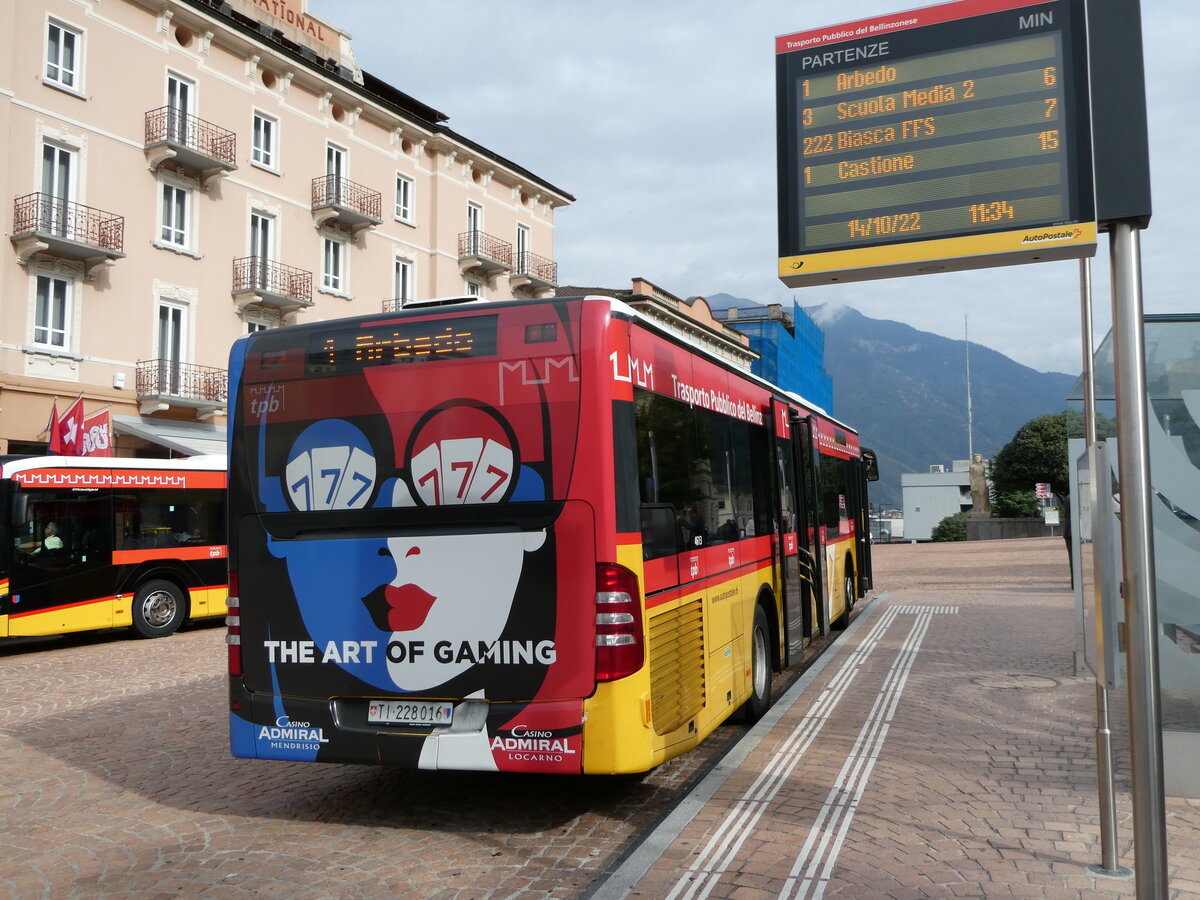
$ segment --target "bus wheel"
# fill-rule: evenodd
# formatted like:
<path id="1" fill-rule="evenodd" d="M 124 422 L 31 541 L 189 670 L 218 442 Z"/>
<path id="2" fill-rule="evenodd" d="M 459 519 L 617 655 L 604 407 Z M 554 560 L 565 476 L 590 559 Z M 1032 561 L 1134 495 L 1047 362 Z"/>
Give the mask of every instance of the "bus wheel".
<path id="1" fill-rule="evenodd" d="M 132 609 L 133 627 L 138 636 L 150 638 L 166 636 L 176 632 L 183 622 L 186 615 L 186 604 L 181 590 L 174 583 L 164 580 L 153 580 L 146 583 L 138 590 Z"/>
<path id="2" fill-rule="evenodd" d="M 751 674 L 752 694 L 742 707 L 743 720 L 750 725 L 757 722 L 771 705 L 771 674 L 770 631 L 765 613 L 761 606 L 755 606 L 751 643 Z"/>
<path id="3" fill-rule="evenodd" d="M 843 630 L 848 626 L 850 613 L 854 605 L 856 597 L 856 581 L 853 570 L 847 565 L 844 581 L 844 612 L 830 624 L 837 630 Z"/>

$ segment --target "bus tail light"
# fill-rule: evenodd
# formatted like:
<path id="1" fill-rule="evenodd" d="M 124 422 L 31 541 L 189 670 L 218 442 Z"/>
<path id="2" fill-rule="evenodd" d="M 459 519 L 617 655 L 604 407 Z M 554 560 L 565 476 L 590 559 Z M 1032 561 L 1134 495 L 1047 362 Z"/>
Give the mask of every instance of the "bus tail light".
<path id="1" fill-rule="evenodd" d="M 229 572 L 229 595 L 227 599 L 228 614 L 226 618 L 227 629 L 228 675 L 239 676 L 243 675 L 240 639 L 240 608 L 239 581 L 237 573 Z"/>
<path id="2" fill-rule="evenodd" d="M 610 681 L 630 675 L 640 669 L 644 662 L 644 647 L 640 592 L 637 577 L 627 569 L 613 564 L 597 564 L 596 609 L 596 681 Z"/>

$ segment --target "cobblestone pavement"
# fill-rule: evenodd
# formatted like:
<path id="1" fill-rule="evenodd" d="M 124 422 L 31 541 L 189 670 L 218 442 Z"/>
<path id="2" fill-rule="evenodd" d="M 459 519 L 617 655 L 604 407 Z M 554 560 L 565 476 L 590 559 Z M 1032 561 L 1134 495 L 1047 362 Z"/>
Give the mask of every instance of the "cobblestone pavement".
<path id="1" fill-rule="evenodd" d="M 787 879 L 801 857 L 829 868 L 806 888 L 842 897 L 1025 897 L 1086 899 L 1134 896 L 1133 882 L 1094 878 L 1085 867 L 1098 861 L 1092 681 L 1071 669 L 1074 619 L 1062 541 L 1050 539 L 954 545 L 879 545 L 874 548 L 878 599 L 857 609 L 851 631 L 781 703 L 755 732 L 729 725 L 705 746 L 642 777 L 578 779 L 411 772 L 369 767 L 233 760 L 227 752 L 223 628 L 204 626 L 155 642 L 110 633 L 0 644 L 0 898 L 340 897 L 536 898 L 697 896 L 697 884 L 713 898 L 799 896 L 804 877 Z M 853 657 L 855 683 L 747 831 L 720 875 L 700 884 L 691 867 L 749 786 L 777 758 L 823 691 L 828 692 Z M 1167 800 L 1172 889 L 1176 897 L 1200 896 L 1200 804 Z M 855 746 L 889 677 L 895 706 L 857 797 L 841 809 L 830 788 Z M 1113 695 L 1121 863 L 1133 865 L 1124 693 Z M 804 848 L 822 811 L 836 824 L 825 847 Z M 631 860 L 648 851 L 656 861 L 622 889 Z M 689 790 L 728 775 L 707 801 Z M 666 830 L 682 809 L 688 822 L 673 834 Z"/>
<path id="2" fill-rule="evenodd" d="M 438 898 L 575 897 L 684 794 L 694 779 L 746 728 L 728 724 L 701 748 L 644 776 L 595 779 L 398 771 L 376 767 L 235 760 L 228 753 L 224 629 L 209 623 L 162 640 L 142 641 L 121 633 L 0 641 L 0 898 L 167 897 L 175 896 L 324 898 L 405 896 Z"/>
<path id="3" fill-rule="evenodd" d="M 1079 900 L 1136 896 L 1135 881 L 1095 876 L 1087 867 L 1101 862 L 1094 741 L 1095 681 L 1074 671 L 1074 608 L 1063 541 L 1049 538 L 962 544 L 882 545 L 875 548 L 877 596 L 826 660 L 783 697 L 775 711 L 695 791 L 706 800 L 663 823 L 643 844 L 657 848 L 645 861 L 633 858 L 587 892 L 590 900 L 618 897 L 730 900 L 815 897 L 878 898 L 1009 897 Z M 1166 800 L 1171 897 L 1200 897 L 1200 801 Z M 1120 864 L 1134 866 L 1126 694 L 1112 696 Z"/>

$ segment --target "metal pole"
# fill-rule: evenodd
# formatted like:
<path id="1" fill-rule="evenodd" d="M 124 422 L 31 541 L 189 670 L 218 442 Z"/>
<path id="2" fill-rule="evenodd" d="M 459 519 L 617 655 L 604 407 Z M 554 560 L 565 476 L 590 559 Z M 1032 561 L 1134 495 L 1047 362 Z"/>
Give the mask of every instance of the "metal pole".
<path id="1" fill-rule="evenodd" d="M 969 338 L 968 327 L 968 319 L 964 315 L 964 331 L 966 386 L 968 443 L 968 461 L 973 461 L 973 417 L 971 391 Z"/>
<path id="2" fill-rule="evenodd" d="M 1095 684 L 1096 700 L 1096 730 L 1095 737 L 1101 848 L 1102 859 L 1099 866 L 1088 866 L 1094 875 L 1127 877 L 1132 873 L 1120 864 L 1117 845 L 1117 830 L 1112 741 L 1109 718 L 1109 698 L 1107 689 L 1098 677 Z M 1085 446 L 1090 448 L 1096 441 L 1095 395 L 1092 300 L 1090 260 L 1084 258 L 1079 260 L 1083 360 L 1082 377 L 1084 389 L 1084 430 Z"/>
<path id="3" fill-rule="evenodd" d="M 1168 884 L 1160 697 L 1159 692 L 1156 598 L 1149 449 L 1139 231 L 1130 220 L 1112 224 L 1110 250 L 1119 457 L 1120 509 L 1125 609 L 1127 630 L 1128 696 L 1130 730 L 1136 890 L 1142 900 L 1167 898 Z"/>

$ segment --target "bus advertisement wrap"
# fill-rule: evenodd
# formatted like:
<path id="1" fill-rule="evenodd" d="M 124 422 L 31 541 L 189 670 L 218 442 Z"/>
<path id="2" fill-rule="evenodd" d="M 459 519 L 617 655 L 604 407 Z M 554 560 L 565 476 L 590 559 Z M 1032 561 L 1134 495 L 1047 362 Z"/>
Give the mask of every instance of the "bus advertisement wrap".
<path id="1" fill-rule="evenodd" d="M 560 518 L 570 521 L 569 533 L 590 533 L 590 516 L 562 502 L 577 430 L 578 369 L 573 349 L 577 322 L 563 322 L 560 340 L 540 344 L 541 358 L 500 361 L 492 354 L 472 354 L 431 365 L 370 365 L 370 348 L 357 360 L 339 347 L 337 365 L 302 383 L 286 380 L 287 371 L 259 368 L 273 380 L 262 386 L 246 376 L 248 402 L 238 408 L 253 483 L 266 528 L 240 527 L 241 591 L 289 589 L 295 614 L 290 620 L 274 616 L 268 629 L 243 606 L 241 643 L 246 682 L 294 695 L 455 698 L 448 723 L 390 722 L 368 708 L 362 722 L 412 726 L 412 734 L 391 734 L 390 750 L 414 765 L 432 766 L 434 754 L 462 769 L 544 770 L 548 761 L 578 772 L 580 702 L 522 704 L 583 694 L 565 666 L 559 679 L 547 679 L 565 650 L 587 653 L 587 635 L 562 631 L 556 603 L 561 568 L 591 569 L 592 550 L 560 548 L 556 535 Z M 281 739 L 278 720 L 306 721 L 312 734 L 329 732 L 330 704 L 294 710 L 287 703 L 239 729 L 235 719 L 235 751 L 242 755 L 319 759 L 330 739 Z M 332 521 L 355 536 L 326 539 Z M 333 340 L 314 341 L 319 365 Z M 423 740 L 431 731 L 449 727 L 435 743 Z M 260 365 L 273 352 L 266 349 L 247 362 Z M 464 524 L 454 517 L 461 508 L 473 510 Z M 374 758 L 373 728 L 363 750 Z M 430 516 L 455 523 L 431 529 Z M 415 706 L 405 718 L 419 719 L 423 707 Z M 313 373 L 314 351 L 303 361 Z M 287 533 L 271 530 L 281 520 Z"/>

